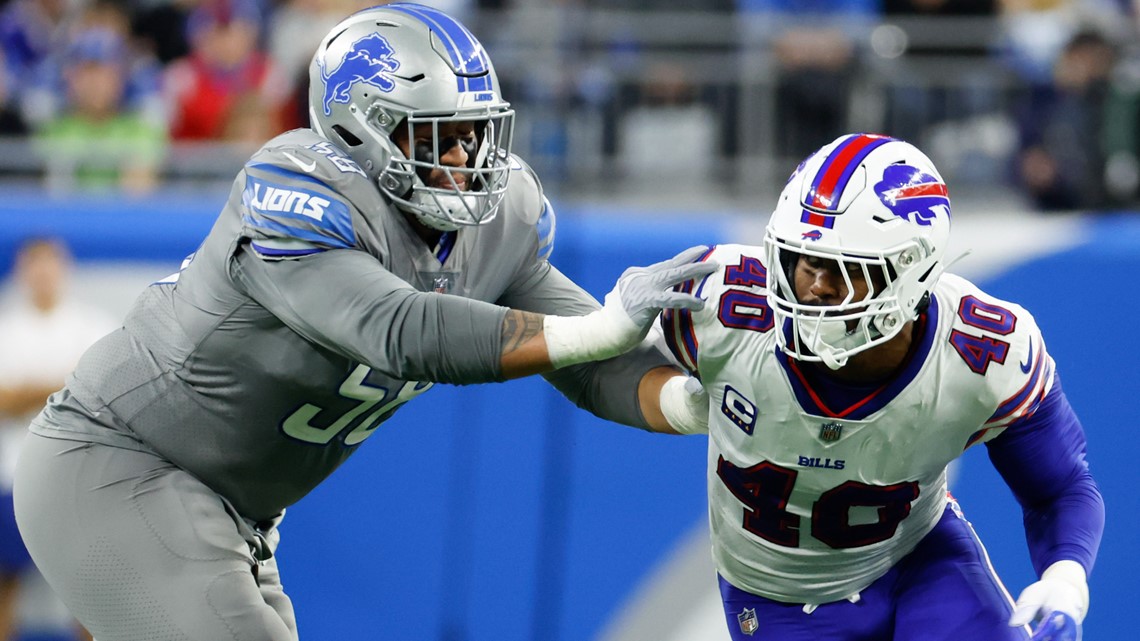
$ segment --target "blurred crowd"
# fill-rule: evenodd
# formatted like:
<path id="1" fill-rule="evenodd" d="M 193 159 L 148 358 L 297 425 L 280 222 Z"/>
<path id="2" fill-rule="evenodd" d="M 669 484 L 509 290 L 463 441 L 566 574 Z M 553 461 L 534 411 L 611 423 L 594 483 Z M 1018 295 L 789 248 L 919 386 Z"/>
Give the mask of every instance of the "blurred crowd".
<path id="1" fill-rule="evenodd" d="M 248 0 L 7 0 L 0 12 L 0 105 L 0 135 L 30 138 L 45 166 L 48 185 L 60 188 L 113 188 L 142 193 L 156 187 L 168 148 L 171 144 L 225 142 L 254 149 L 280 131 L 308 124 L 305 102 L 308 61 L 320 38 L 337 21 L 362 5 L 355 0 L 291 0 L 278 4 Z"/>
<path id="2" fill-rule="evenodd" d="M 848 130 L 875 131 L 905 138 L 932 150 L 935 160 L 960 182 L 999 183 L 1017 190 L 1028 204 L 1043 210 L 1098 209 L 1133 206 L 1140 198 L 1140 0 L 499 0 L 423 0 L 466 20 L 490 50 L 509 98 L 519 110 L 518 151 L 533 158 L 551 185 L 582 172 L 631 178 L 673 176 L 655 159 L 684 157 L 683 173 L 702 180 L 712 176 L 747 181 L 757 158 L 779 168 Z M 50 189 L 114 189 L 144 194 L 169 179 L 172 150 L 226 144 L 246 154 L 280 131 L 307 125 L 307 68 L 321 35 L 342 16 L 371 3 L 364 0 L 6 0 L 0 8 L 0 136 L 27 141 Z"/>

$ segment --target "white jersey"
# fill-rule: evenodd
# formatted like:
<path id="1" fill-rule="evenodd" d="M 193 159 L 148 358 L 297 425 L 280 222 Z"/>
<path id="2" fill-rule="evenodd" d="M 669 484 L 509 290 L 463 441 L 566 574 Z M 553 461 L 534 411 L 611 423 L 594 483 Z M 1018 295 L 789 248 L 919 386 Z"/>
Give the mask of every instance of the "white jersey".
<path id="1" fill-rule="evenodd" d="M 714 560 L 721 576 L 741 589 L 778 601 L 817 604 L 852 597 L 889 570 L 933 528 L 947 505 L 946 466 L 971 445 L 992 439 L 1011 423 L 1034 412 L 1051 387 L 1054 367 L 1033 318 L 1021 307 L 989 296 L 961 277 L 944 275 L 936 286 L 927 312 L 917 322 L 916 340 L 902 372 L 889 381 L 862 389 L 839 384 L 779 351 L 776 339 L 773 315 L 766 302 L 766 275 L 762 247 L 718 246 L 705 257 L 722 267 L 693 288 L 707 304 L 698 312 L 668 313 L 662 317 L 668 345 L 683 364 L 699 375 L 710 397 L 708 488 Z"/>

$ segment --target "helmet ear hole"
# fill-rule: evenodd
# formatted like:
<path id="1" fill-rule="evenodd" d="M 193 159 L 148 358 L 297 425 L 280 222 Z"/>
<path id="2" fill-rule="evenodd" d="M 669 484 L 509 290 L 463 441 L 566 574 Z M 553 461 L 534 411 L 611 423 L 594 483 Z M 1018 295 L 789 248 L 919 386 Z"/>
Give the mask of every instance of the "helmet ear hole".
<path id="1" fill-rule="evenodd" d="M 364 143 L 361 139 L 349 131 L 341 125 L 337 124 L 333 126 L 333 130 L 341 139 L 346 144 L 353 148 L 359 146 Z"/>

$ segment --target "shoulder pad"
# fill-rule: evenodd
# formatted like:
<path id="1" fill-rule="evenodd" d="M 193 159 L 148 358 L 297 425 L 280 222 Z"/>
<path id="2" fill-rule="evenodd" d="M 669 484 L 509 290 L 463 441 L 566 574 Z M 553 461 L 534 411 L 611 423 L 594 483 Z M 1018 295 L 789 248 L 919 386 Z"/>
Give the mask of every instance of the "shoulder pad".
<path id="1" fill-rule="evenodd" d="M 525 226 L 533 228 L 533 232 L 537 237 L 537 248 L 536 255 L 539 260 L 547 260 L 553 251 L 556 228 L 556 217 L 554 208 L 548 198 L 544 195 L 541 183 L 537 175 L 529 165 L 519 157 L 512 154 L 510 158 L 511 164 L 511 175 L 507 196 L 503 204 L 503 215 L 522 222 Z"/>
<path id="2" fill-rule="evenodd" d="M 353 247 L 356 243 L 351 206 L 343 194 L 346 185 L 343 177 L 336 176 L 328 158 L 306 147 L 294 146 L 281 146 L 273 149 L 264 149 L 253 157 L 245 166 L 240 208 L 244 234 L 252 239 L 255 249 L 267 257 L 288 257 L 332 249 Z"/>
<path id="3" fill-rule="evenodd" d="M 1047 352 L 1044 340 L 1033 316 L 1021 306 L 989 296 L 966 280 L 952 275 L 943 275 L 935 291 L 941 304 L 950 306 L 952 329 L 949 336 L 950 345 L 973 375 L 983 376 L 985 392 L 995 410 L 986 423 L 986 428 L 1003 427 L 1016 420 L 1033 414 L 1052 386 L 1055 364 Z"/>
<path id="4" fill-rule="evenodd" d="M 720 266 L 718 271 L 705 278 L 697 289 L 700 296 L 708 301 L 708 296 L 718 296 L 726 289 L 744 290 L 760 296 L 765 296 L 769 282 L 769 274 L 764 262 L 764 248 L 735 244 L 714 245 L 702 260 L 713 262 Z"/>
<path id="5" fill-rule="evenodd" d="M 546 203 L 540 180 L 531 167 L 518 157 L 512 154 L 510 158 L 511 164 L 511 172 L 507 196 L 503 205 L 509 208 L 511 214 L 528 225 L 536 225 Z"/>
<path id="6" fill-rule="evenodd" d="M 536 231 L 538 238 L 538 246 L 537 255 L 540 260 L 548 260 L 553 250 L 556 233 L 556 218 L 553 206 L 544 195 L 542 198 L 543 208 L 536 225 Z"/>
<path id="7" fill-rule="evenodd" d="M 708 310 L 716 304 L 706 304 L 703 309 L 697 312 L 687 310 L 663 309 L 659 322 L 668 351 L 679 365 L 695 375 L 699 374 L 697 328 L 709 319 Z M 728 246 L 712 246 L 694 262 L 710 261 L 721 265 L 719 269 L 698 281 L 685 281 L 675 286 L 674 290 L 695 295 L 708 303 L 711 297 L 714 303 L 719 296 L 719 290 L 724 282 L 726 270 L 741 253 L 735 250 L 740 246 L 730 245 Z M 716 311 L 712 310 L 712 317 L 716 316 Z"/>
<path id="8" fill-rule="evenodd" d="M 329 184 L 334 184 L 361 178 L 367 180 L 367 174 L 348 154 L 331 142 L 309 129 L 297 129 L 280 135 L 266 143 L 250 160 L 250 164 L 259 163 L 273 164 L 282 168 L 304 174 Z"/>

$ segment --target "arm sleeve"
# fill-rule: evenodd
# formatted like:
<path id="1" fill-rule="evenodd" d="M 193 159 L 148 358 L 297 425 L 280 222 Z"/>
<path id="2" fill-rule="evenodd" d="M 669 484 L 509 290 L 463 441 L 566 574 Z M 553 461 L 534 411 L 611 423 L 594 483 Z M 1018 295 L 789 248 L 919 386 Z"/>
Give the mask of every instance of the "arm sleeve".
<path id="1" fill-rule="evenodd" d="M 1104 505 L 1099 489 L 1090 473 L 1086 459 L 1086 439 L 1081 423 L 1064 395 L 1058 376 L 1037 411 L 1015 422 L 987 444 L 990 459 L 1012 491 L 1022 508 L 1027 541 L 1032 562 L 1038 575 L 1055 561 L 1066 559 L 1077 561 L 1091 574 L 1104 528 Z"/>
<path id="2" fill-rule="evenodd" d="M 501 333 L 506 310 L 493 304 L 443 294 L 419 292 L 384 268 L 372 255 L 356 250 L 330 250 L 293 260 L 267 261 L 240 247 L 230 267 L 235 281 L 258 303 L 305 339 L 399 379 L 464 384 L 504 380 L 501 371 Z"/>
<path id="3" fill-rule="evenodd" d="M 671 364 L 666 356 L 648 341 L 629 352 L 613 359 L 567 367 L 542 376 L 577 406 L 604 419 L 643 429 L 649 428 L 641 412 L 637 391 L 641 379 L 650 369 Z M 545 314 L 570 315 L 583 315 L 600 307 L 596 300 L 546 261 L 538 261 L 531 266 L 498 301 L 503 306 Z"/>

